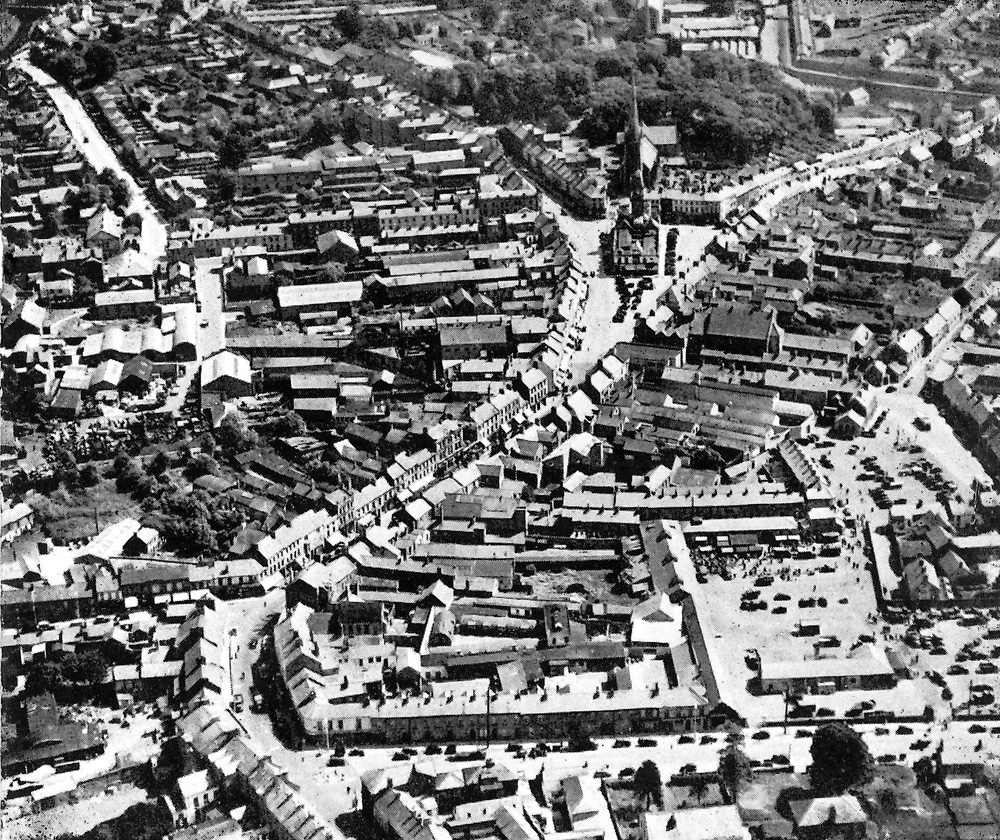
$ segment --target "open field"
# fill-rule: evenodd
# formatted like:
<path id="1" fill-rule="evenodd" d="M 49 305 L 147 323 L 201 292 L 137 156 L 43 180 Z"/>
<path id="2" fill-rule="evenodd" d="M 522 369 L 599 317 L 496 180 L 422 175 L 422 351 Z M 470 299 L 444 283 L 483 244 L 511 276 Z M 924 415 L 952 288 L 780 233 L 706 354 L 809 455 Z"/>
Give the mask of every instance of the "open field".
<path id="1" fill-rule="evenodd" d="M 58 490 L 46 497 L 35 497 L 31 502 L 47 532 L 56 543 L 65 544 L 95 536 L 102 529 L 113 522 L 129 516 L 139 518 L 142 513 L 141 507 L 132 500 L 130 496 L 117 492 L 114 481 L 103 477 L 95 486 L 76 491 Z"/>
<path id="2" fill-rule="evenodd" d="M 639 601 L 617 586 L 614 572 L 606 569 L 566 569 L 562 570 L 541 570 L 524 580 L 532 587 L 532 594 L 536 597 L 562 599 L 575 594 L 583 600 L 599 593 L 601 600 L 608 603 L 633 604 Z"/>

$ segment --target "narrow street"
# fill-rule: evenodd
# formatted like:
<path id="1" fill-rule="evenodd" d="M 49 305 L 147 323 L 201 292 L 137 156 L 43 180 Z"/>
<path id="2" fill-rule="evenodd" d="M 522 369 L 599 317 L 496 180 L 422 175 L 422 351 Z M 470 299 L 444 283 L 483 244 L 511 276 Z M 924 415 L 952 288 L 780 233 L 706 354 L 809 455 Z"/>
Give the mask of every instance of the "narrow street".
<path id="1" fill-rule="evenodd" d="M 264 639 L 270 634 L 270 621 L 284 610 L 284 590 L 277 589 L 265 596 L 225 602 L 228 651 L 228 671 L 222 697 L 227 701 L 231 695 L 242 694 L 244 703 L 242 712 L 225 712 L 238 722 L 257 749 L 287 770 L 288 778 L 312 805 L 320 816 L 332 823 L 339 815 L 355 810 L 360 800 L 360 776 L 353 767 L 332 768 L 327 765 L 333 750 L 319 749 L 293 750 L 282 744 L 275 734 L 270 716 L 265 712 L 255 712 L 250 708 L 253 689 L 253 666 L 260 655 Z"/>
<path id="2" fill-rule="evenodd" d="M 199 358 L 204 359 L 225 348 L 225 316 L 222 299 L 222 278 L 217 266 L 220 262 L 219 258 L 196 259 L 194 273 L 197 295 L 200 305 L 200 316 L 198 350 Z"/>
<path id="3" fill-rule="evenodd" d="M 166 226 L 139 186 L 121 163 L 114 151 L 103 137 L 79 100 L 58 84 L 47 73 L 31 64 L 23 55 L 14 60 L 17 67 L 27 74 L 46 90 L 54 105 L 62 116 L 78 147 L 90 165 L 98 172 L 109 169 L 128 185 L 132 198 L 128 210 L 143 217 L 143 226 L 140 252 L 155 261 L 166 253 L 167 235 Z"/>

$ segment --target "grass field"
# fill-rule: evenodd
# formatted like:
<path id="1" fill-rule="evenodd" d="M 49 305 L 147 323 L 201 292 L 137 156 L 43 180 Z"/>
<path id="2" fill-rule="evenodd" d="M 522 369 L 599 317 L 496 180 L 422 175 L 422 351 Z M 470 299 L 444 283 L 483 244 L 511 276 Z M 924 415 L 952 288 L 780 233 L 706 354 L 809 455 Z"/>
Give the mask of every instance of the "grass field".
<path id="1" fill-rule="evenodd" d="M 38 520 L 48 535 L 58 544 L 67 544 L 75 541 L 89 539 L 113 522 L 128 516 L 139 518 L 142 513 L 141 507 L 127 495 L 118 493 L 113 480 L 102 478 L 95 486 L 78 490 L 68 491 L 62 488 L 47 496 L 35 496 L 28 500 L 37 513 Z"/>

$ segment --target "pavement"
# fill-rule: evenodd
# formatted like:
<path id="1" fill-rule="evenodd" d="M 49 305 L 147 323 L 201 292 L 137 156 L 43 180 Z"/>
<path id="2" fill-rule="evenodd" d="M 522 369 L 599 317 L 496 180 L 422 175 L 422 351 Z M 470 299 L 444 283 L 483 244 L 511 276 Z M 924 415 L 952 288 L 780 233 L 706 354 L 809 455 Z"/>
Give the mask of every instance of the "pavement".
<path id="1" fill-rule="evenodd" d="M 570 386 L 578 385 L 586 374 L 619 342 L 631 340 L 634 334 L 634 317 L 618 324 L 612 322 L 612 317 L 620 304 L 613 277 L 604 274 L 601 256 L 600 234 L 611 229 L 610 219 L 584 220 L 573 217 L 548 195 L 542 195 L 541 210 L 555 217 L 560 228 L 572 246 L 576 260 L 589 288 L 582 315 L 577 322 L 575 331 L 583 340 L 582 350 L 568 354 L 567 364 Z M 589 277 L 592 271 L 596 277 Z"/>
<path id="2" fill-rule="evenodd" d="M 659 249 L 659 272 L 654 281 L 653 290 L 644 294 L 641 304 L 642 312 L 653 312 L 657 301 L 675 284 L 687 289 L 693 286 L 703 277 L 707 270 L 702 260 L 708 246 L 720 231 L 712 225 L 666 224 L 660 226 Z M 678 235 L 675 250 L 675 274 L 667 275 L 666 270 L 666 235 L 671 228 L 677 229 Z"/>
<path id="3" fill-rule="evenodd" d="M 166 253 L 167 238 L 166 226 L 140 187 L 122 164 L 114 151 L 104 138 L 78 99 L 56 83 L 54 79 L 44 71 L 30 63 L 24 54 L 15 59 L 15 65 L 43 87 L 62 116 L 79 149 L 90 165 L 98 172 L 108 169 L 128 184 L 132 199 L 127 211 L 141 215 L 143 222 L 140 252 L 155 261 Z"/>
<path id="4" fill-rule="evenodd" d="M 400 754 L 398 746 L 361 748 L 362 755 L 347 756 L 345 768 L 328 767 L 334 746 L 292 750 L 278 742 L 268 715 L 250 711 L 252 663 L 260 653 L 260 645 L 250 646 L 251 640 L 265 636 L 270 618 L 282 610 L 283 594 L 280 590 L 263 597 L 225 602 L 231 681 L 222 688 L 226 701 L 232 692 L 244 694 L 245 706 L 241 713 L 232 715 L 259 749 L 288 771 L 288 778 L 312 802 L 322 816 L 331 821 L 356 809 L 360 799 L 360 778 L 366 771 L 428 760 L 453 770 L 469 763 L 447 761 L 445 755 L 427 756 L 424 747 L 417 747 L 418 755 L 409 759 Z M 726 743 L 723 733 L 649 735 L 656 745 L 639 747 L 635 738 L 626 738 L 627 746 L 614 747 L 615 738 L 595 738 L 596 749 L 579 753 L 553 752 L 544 757 L 517 759 L 508 743 L 460 745 L 460 751 L 484 750 L 488 758 L 501 762 L 530 779 L 544 770 L 548 778 L 563 778 L 579 771 L 603 771 L 617 777 L 626 768 L 637 768 L 645 759 L 655 760 L 665 778 L 689 764 L 704 772 L 715 770 Z M 947 732 L 948 737 L 972 739 L 980 737 L 967 732 L 969 723 L 941 722 L 907 724 L 901 733 L 897 724 L 855 724 L 875 756 L 893 756 L 893 760 L 910 765 L 922 756 L 931 755 Z M 788 760 L 795 771 L 803 772 L 808 768 L 812 728 L 791 723 L 760 729 L 753 722 L 745 732 L 744 749 L 752 760 L 765 761 L 779 755 Z M 840 700 L 853 703 L 870 696 L 865 692 L 849 692 L 823 699 L 823 704 Z M 717 605 L 723 602 L 713 588 L 691 587 Z M 851 593 L 853 613 L 861 613 L 870 606 Z M 747 585 L 738 581 L 731 584 L 737 594 Z M 770 697 L 774 708 L 781 708 L 781 697 Z M 535 742 L 516 743 L 527 751 Z M 781 720 L 769 708 L 765 716 Z M 812 586 L 812 581 L 801 581 L 802 587 Z M 737 611 L 715 609 L 718 614 Z"/>
<path id="5" fill-rule="evenodd" d="M 270 620 L 284 609 L 284 590 L 278 589 L 265 596 L 225 602 L 229 673 L 222 689 L 224 704 L 235 694 L 243 694 L 245 708 L 239 713 L 227 712 L 243 729 L 250 741 L 288 771 L 288 778 L 312 804 L 321 816 L 332 822 L 340 815 L 355 810 L 361 799 L 358 775 L 345 768 L 333 768 L 326 766 L 333 750 L 321 749 L 292 750 L 285 746 L 275 735 L 270 717 L 266 713 L 252 712 L 253 675 L 251 670 L 261 651 L 259 643 L 251 647 L 252 640 L 261 641 L 267 634 Z"/>
<path id="6" fill-rule="evenodd" d="M 764 26 L 761 32 L 759 58 L 766 63 L 774 65 L 788 65 L 791 61 L 789 8 L 783 3 L 777 3 L 766 8 Z"/>
<path id="7" fill-rule="evenodd" d="M 221 262 L 219 258 L 195 260 L 194 275 L 197 294 L 200 305 L 200 319 L 198 348 L 199 358 L 205 359 L 226 347 L 225 324 L 225 317 L 222 298 L 222 278 L 218 267 Z"/>

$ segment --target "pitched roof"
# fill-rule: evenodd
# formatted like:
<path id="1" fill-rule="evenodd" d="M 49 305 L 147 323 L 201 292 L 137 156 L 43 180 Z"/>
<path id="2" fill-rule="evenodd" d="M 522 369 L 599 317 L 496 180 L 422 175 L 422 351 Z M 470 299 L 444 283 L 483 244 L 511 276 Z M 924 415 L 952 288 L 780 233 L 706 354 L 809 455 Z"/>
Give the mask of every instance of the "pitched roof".
<path id="1" fill-rule="evenodd" d="M 797 827 L 813 827 L 827 824 L 840 825 L 853 825 L 867 821 L 866 814 L 855 797 L 847 794 L 833 797 L 821 797 L 792 801 L 790 806 Z"/>

